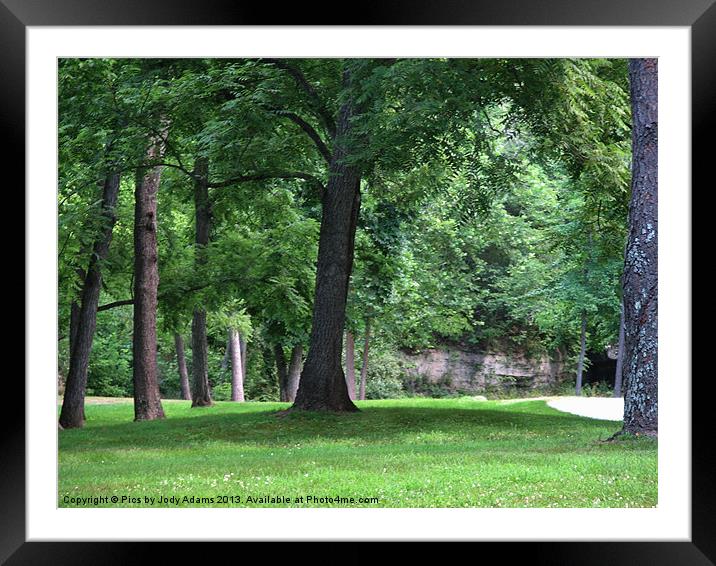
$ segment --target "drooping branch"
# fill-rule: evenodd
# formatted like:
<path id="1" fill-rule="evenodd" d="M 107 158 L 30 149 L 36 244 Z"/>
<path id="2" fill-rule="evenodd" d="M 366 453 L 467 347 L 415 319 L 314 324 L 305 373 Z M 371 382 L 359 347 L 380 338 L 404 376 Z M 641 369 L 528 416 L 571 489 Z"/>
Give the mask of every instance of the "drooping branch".
<path id="1" fill-rule="evenodd" d="M 331 152 L 314 128 L 302 118 L 298 115 L 292 112 L 281 110 L 274 110 L 274 112 L 289 119 L 296 124 L 306 133 L 316 146 L 324 159 L 329 165 L 331 161 Z"/>
<path id="2" fill-rule="evenodd" d="M 336 127 L 334 118 L 328 110 L 319 95 L 300 70 L 283 60 L 270 58 L 265 58 L 263 61 L 283 70 L 287 72 L 294 80 L 299 88 L 301 88 L 308 96 L 311 104 L 323 123 L 332 138 L 335 137 Z"/>

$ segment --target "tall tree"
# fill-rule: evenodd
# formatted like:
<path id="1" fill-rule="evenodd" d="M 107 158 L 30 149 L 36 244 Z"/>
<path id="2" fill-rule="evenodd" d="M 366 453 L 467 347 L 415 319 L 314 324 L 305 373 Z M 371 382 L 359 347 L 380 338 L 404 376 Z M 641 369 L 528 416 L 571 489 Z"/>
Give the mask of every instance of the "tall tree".
<path id="1" fill-rule="evenodd" d="M 624 343 L 624 307 L 622 302 L 620 310 L 619 335 L 618 339 L 617 360 L 615 371 L 615 383 L 613 395 L 615 397 L 622 397 L 623 375 Z"/>
<path id="2" fill-rule="evenodd" d="M 633 130 L 632 137 L 632 190 L 629 211 L 629 228 L 623 276 L 624 326 L 624 368 L 625 396 L 623 432 L 656 435 L 658 430 L 658 326 L 657 322 L 658 274 L 657 235 L 658 173 L 658 113 L 657 109 L 658 65 L 657 59 L 631 59 L 628 64 L 631 89 Z"/>
<path id="3" fill-rule="evenodd" d="M 231 397 L 231 401 L 244 402 L 244 379 L 241 348 L 240 331 L 234 327 L 229 330 L 230 335 L 231 351 L 231 367 L 232 375 L 231 388 L 232 392 Z"/>
<path id="4" fill-rule="evenodd" d="M 74 324 L 71 324 L 70 337 L 71 348 L 69 373 L 66 380 L 64 397 L 59 422 L 63 428 L 75 428 L 82 427 L 84 423 L 84 405 L 89 359 L 95 332 L 97 310 L 102 282 L 101 263 L 107 256 L 116 219 L 115 208 L 119 191 L 120 178 L 118 173 L 110 173 L 104 181 L 102 200 L 102 214 L 104 225 L 95 242 L 86 273 L 82 292 L 81 305 L 78 312 L 73 307 Z"/>
<path id="5" fill-rule="evenodd" d="M 302 367 L 303 351 L 303 347 L 300 343 L 292 347 L 288 370 L 286 391 L 287 389 L 287 401 L 294 402 L 299 385 Z"/>
<path id="6" fill-rule="evenodd" d="M 576 384 L 575 393 L 578 396 L 582 395 L 581 394 L 583 383 L 583 371 L 585 359 L 586 347 L 587 312 L 583 310 L 581 317 L 580 347 L 577 366 Z"/>
<path id="7" fill-rule="evenodd" d="M 345 354 L 346 372 L 346 379 L 349 395 L 351 400 L 355 400 L 356 396 L 355 361 L 355 343 L 353 333 L 347 330 L 346 335 L 346 350 Z"/>
<path id="8" fill-rule="evenodd" d="M 288 371 L 283 347 L 279 342 L 274 345 L 274 350 L 279 386 L 279 399 L 281 402 L 285 402 L 289 401 L 288 396 Z"/>
<path id="9" fill-rule="evenodd" d="M 371 334 L 371 326 L 369 318 L 366 322 L 364 342 L 362 357 L 362 359 L 360 389 L 359 397 L 361 401 L 366 399 L 366 387 L 368 371 L 369 354 L 369 350 Z"/>
<path id="10" fill-rule="evenodd" d="M 133 339 L 133 375 L 135 420 L 151 420 L 165 418 L 159 392 L 157 357 L 157 300 L 159 279 L 157 235 L 157 197 L 161 176 L 162 166 L 154 166 L 144 172 L 138 168 L 135 190 L 134 243 L 134 304 Z M 163 155 L 165 128 L 161 136 L 157 136 L 151 143 L 147 152 L 148 163 L 158 159 Z"/>
<path id="11" fill-rule="evenodd" d="M 191 395 L 189 383 L 188 372 L 186 362 L 183 337 L 179 332 L 175 332 L 174 339 L 175 337 L 175 349 L 176 353 L 182 399 L 187 400 L 191 400 Z"/>
<path id="12" fill-rule="evenodd" d="M 340 108 L 336 125 L 335 142 L 329 168 L 329 181 L 323 196 L 314 306 L 310 343 L 293 408 L 305 410 L 358 411 L 349 396 L 341 361 L 348 287 L 353 261 L 355 232 L 360 205 L 360 171 L 358 166 L 346 161 L 350 154 L 346 144 L 353 139 L 352 119 L 356 110 L 354 101 L 349 97 Z M 351 72 L 346 68 L 343 79 L 347 91 L 351 81 Z"/>
<path id="13" fill-rule="evenodd" d="M 193 390 L 192 407 L 212 406 L 212 401 L 208 376 L 208 352 L 206 326 L 206 311 L 202 304 L 194 307 L 192 326 L 192 343 L 193 361 L 192 366 L 194 385 Z M 208 160 L 203 157 L 198 157 L 195 162 L 194 177 L 195 229 L 195 262 L 198 270 L 207 264 L 206 249 L 209 242 L 211 211 L 208 190 Z"/>

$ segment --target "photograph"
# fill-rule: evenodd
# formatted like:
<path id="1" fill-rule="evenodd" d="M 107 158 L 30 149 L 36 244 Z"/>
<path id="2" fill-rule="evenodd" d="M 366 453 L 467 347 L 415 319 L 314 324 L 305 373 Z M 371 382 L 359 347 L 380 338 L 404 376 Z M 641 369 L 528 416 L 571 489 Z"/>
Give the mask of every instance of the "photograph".
<path id="1" fill-rule="evenodd" d="M 149 560 L 148 547 L 179 563 L 205 557 L 207 548 L 248 543 L 341 543 L 348 551 L 375 542 L 466 542 L 501 553 L 505 561 L 545 565 L 709 566 L 716 555 L 712 532 L 714 491 L 708 373 L 692 371 L 692 256 L 692 217 L 693 187 L 704 185 L 712 132 L 714 0 L 691 0 L 677 7 L 659 0 L 648 11 L 632 0 L 606 1 L 597 12 L 585 2 L 429 4 L 422 1 L 367 6 L 353 23 L 279 15 L 260 5 L 243 12 L 232 2 L 182 6 L 156 0 L 146 4 L 0 0 L 0 117 L 8 137 L 7 191 L 24 199 L 25 229 L 25 379 L 6 378 L 7 397 L 23 399 L 24 413 L 8 418 L 0 461 L 0 564 L 138 564 Z"/>
<path id="2" fill-rule="evenodd" d="M 57 57 L 56 332 L 57 508 L 656 508 L 660 502 L 658 463 L 658 297 L 659 59 L 655 57 L 97 57 Z"/>

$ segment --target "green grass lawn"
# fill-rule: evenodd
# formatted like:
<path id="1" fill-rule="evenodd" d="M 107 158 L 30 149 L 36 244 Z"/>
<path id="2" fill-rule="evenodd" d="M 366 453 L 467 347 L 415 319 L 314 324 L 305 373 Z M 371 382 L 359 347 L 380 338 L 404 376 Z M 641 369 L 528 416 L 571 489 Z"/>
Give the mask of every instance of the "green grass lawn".
<path id="1" fill-rule="evenodd" d="M 619 428 L 618 423 L 583 418 L 556 411 L 541 400 L 507 402 L 464 399 L 411 399 L 358 402 L 361 412 L 347 415 L 323 414 L 277 414 L 287 403 L 217 403 L 215 407 L 191 409 L 187 401 L 164 401 L 165 421 L 133 422 L 132 402 L 86 405 L 87 422 L 84 429 L 59 431 L 59 507 L 95 506 L 91 503 L 71 503 L 67 498 L 127 496 L 140 499 L 134 502 L 99 502 L 101 507 L 174 507 L 174 503 L 159 503 L 159 497 L 177 499 L 180 506 L 336 507 L 652 507 L 657 505 L 657 442 L 650 438 L 632 438 L 613 443 L 600 443 Z M 309 502 L 306 496 L 355 498 L 355 503 Z M 289 497 L 291 503 L 249 502 L 248 498 Z M 207 498 L 210 502 L 191 503 L 191 498 Z M 358 502 L 358 498 L 378 498 L 370 502 Z"/>

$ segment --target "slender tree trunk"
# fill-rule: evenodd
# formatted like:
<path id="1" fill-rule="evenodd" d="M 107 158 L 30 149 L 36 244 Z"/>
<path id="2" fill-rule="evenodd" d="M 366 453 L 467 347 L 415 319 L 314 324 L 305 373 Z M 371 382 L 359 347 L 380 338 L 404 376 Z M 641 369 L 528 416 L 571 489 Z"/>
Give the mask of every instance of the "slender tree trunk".
<path id="1" fill-rule="evenodd" d="M 159 391 L 157 357 L 157 294 L 159 281 L 157 235 L 157 196 L 161 175 L 161 167 L 152 167 L 143 175 L 138 171 L 135 192 L 134 245 L 134 305 L 133 328 L 133 373 L 135 421 L 152 420 L 164 417 Z M 150 161 L 163 155 L 163 143 L 156 139 L 149 148 L 147 157 Z"/>
<path id="2" fill-rule="evenodd" d="M 623 297 L 625 321 L 624 376 L 625 396 L 623 433 L 656 435 L 658 431 L 658 326 L 657 322 L 658 274 L 657 234 L 658 174 L 657 150 L 658 144 L 657 80 L 658 59 L 630 59 L 629 66 L 632 106 L 632 191 L 629 212 L 629 228 L 623 277 Z"/>
<path id="3" fill-rule="evenodd" d="M 302 345 L 297 345 L 292 348 L 290 361 L 288 371 L 287 388 L 287 397 L 286 401 L 291 402 L 295 401 L 297 390 L 299 386 L 302 365 L 303 349 Z"/>
<path id="4" fill-rule="evenodd" d="M 344 163 L 348 154 L 343 144 L 351 135 L 352 101 L 342 104 L 337 122 L 335 144 L 329 168 L 329 180 L 322 202 L 322 217 L 320 230 L 314 305 L 309 350 L 303 369 L 293 409 L 302 410 L 337 411 L 358 411 L 349 396 L 342 364 L 342 347 L 348 287 L 353 261 L 355 231 L 360 204 L 360 172 L 357 166 Z"/>
<path id="5" fill-rule="evenodd" d="M 282 345 L 278 343 L 274 345 L 274 350 L 277 373 L 279 384 L 280 402 L 288 402 L 288 391 L 287 387 L 288 383 L 288 370 L 284 350 Z"/>
<path id="6" fill-rule="evenodd" d="M 371 327 L 370 320 L 366 320 L 366 327 L 362 360 L 360 390 L 360 400 L 366 400 L 366 386 L 369 355 L 369 350 Z"/>
<path id="7" fill-rule="evenodd" d="M 222 375 L 228 369 L 228 365 L 230 360 L 231 350 L 231 338 L 230 331 L 227 331 L 227 340 L 226 344 L 225 353 L 220 366 L 220 371 Z M 243 354 L 243 347 L 242 352 Z"/>
<path id="8" fill-rule="evenodd" d="M 232 380 L 232 392 L 231 401 L 244 402 L 244 379 L 241 358 L 241 354 L 240 335 L 239 331 L 235 329 L 230 329 L 231 343 L 231 358 Z"/>
<path id="9" fill-rule="evenodd" d="M 175 342 L 175 347 L 177 359 L 182 399 L 187 400 L 191 400 L 191 395 L 190 390 L 188 373 L 186 363 L 183 337 L 178 332 L 174 334 Z"/>
<path id="10" fill-rule="evenodd" d="M 120 179 L 119 174 L 109 174 L 104 183 L 102 201 L 102 215 L 105 223 L 93 246 L 93 250 L 85 276 L 79 312 L 73 309 L 74 329 L 70 329 L 70 340 L 71 346 L 69 370 L 66 380 L 62 407 L 59 422 L 64 429 L 82 427 L 84 423 L 84 405 L 89 359 L 96 326 L 96 316 L 101 286 L 101 262 L 106 259 L 111 241 L 113 228 L 116 220 L 115 210 L 119 189 Z"/>
<path id="11" fill-rule="evenodd" d="M 586 338 L 587 316 L 586 311 L 582 311 L 580 343 L 580 352 L 577 367 L 576 388 L 575 392 L 577 396 L 581 396 L 582 387 L 583 371 L 586 349 Z"/>
<path id="12" fill-rule="evenodd" d="M 213 402 L 211 396 L 208 374 L 208 351 L 206 327 L 206 310 L 201 306 L 196 306 L 193 313 L 192 328 L 192 341 L 193 361 L 192 366 L 194 385 L 193 390 L 192 407 L 212 406 Z M 195 262 L 197 270 L 201 270 L 207 264 L 206 247 L 209 242 L 210 222 L 211 212 L 208 191 L 208 161 L 204 158 L 197 158 L 194 171 L 196 177 L 194 184 L 195 216 L 195 244 Z"/>
<path id="13" fill-rule="evenodd" d="M 353 334 L 350 332 L 346 332 L 346 352 L 345 356 L 346 364 L 346 381 L 349 395 L 352 401 L 356 399 L 355 359 L 355 343 Z"/>
<path id="14" fill-rule="evenodd" d="M 622 397 L 622 374 L 623 368 L 624 346 L 624 306 L 622 301 L 621 307 L 618 345 L 616 369 L 615 374 L 615 384 L 613 397 Z"/>
<path id="15" fill-rule="evenodd" d="M 81 312 L 81 308 L 77 301 L 73 301 L 71 305 L 70 320 L 69 347 L 70 360 L 72 356 L 72 350 L 75 345 Z M 82 270 L 79 270 L 81 279 L 85 279 L 86 275 Z M 86 416 L 83 401 L 83 421 L 86 420 Z"/>
<path id="16" fill-rule="evenodd" d="M 241 358 L 242 373 L 245 380 L 247 375 L 246 370 L 247 348 L 247 342 L 242 333 L 240 336 Z"/>

